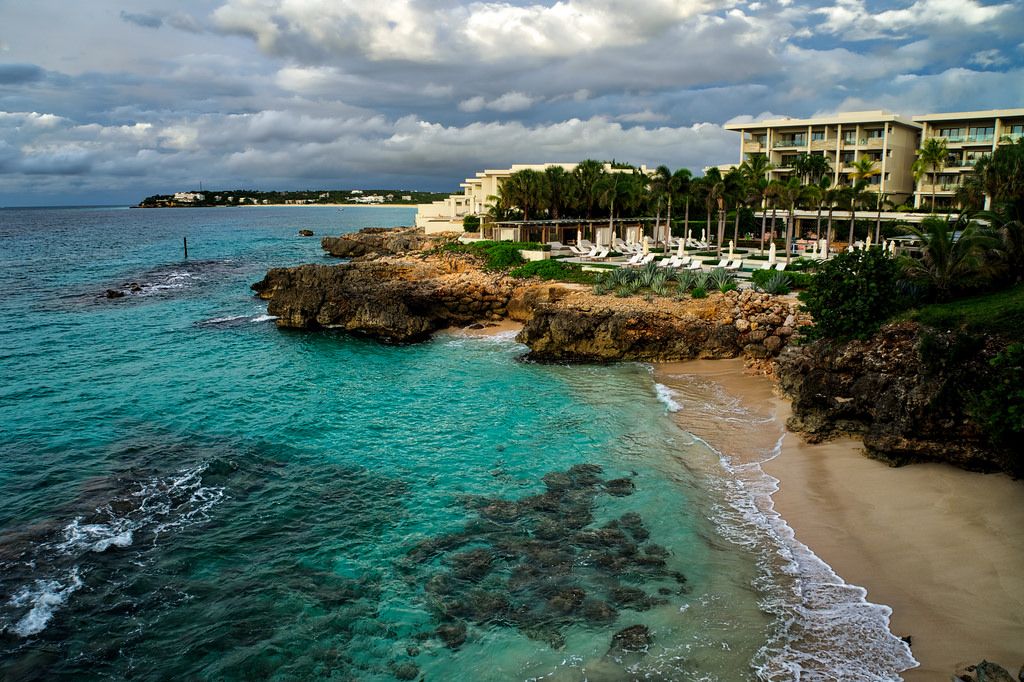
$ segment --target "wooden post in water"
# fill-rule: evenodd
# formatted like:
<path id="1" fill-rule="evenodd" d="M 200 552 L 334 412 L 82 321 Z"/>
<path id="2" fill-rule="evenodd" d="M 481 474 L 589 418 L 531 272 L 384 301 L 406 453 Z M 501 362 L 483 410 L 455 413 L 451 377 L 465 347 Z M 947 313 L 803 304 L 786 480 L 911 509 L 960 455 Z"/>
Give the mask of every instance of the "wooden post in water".
<path id="1" fill-rule="evenodd" d="M 186 260 L 188 257 L 188 250 L 187 237 L 183 237 L 184 249 L 184 256 Z"/>

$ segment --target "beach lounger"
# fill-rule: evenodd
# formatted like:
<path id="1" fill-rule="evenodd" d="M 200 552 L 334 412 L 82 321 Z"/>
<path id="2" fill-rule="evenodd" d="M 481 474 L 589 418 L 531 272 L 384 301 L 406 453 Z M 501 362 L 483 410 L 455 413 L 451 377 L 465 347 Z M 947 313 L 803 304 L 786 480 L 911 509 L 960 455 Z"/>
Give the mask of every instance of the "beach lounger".
<path id="1" fill-rule="evenodd" d="M 786 263 L 784 262 L 779 262 L 774 265 L 774 269 L 780 272 L 785 270 L 786 268 Z"/>
<path id="2" fill-rule="evenodd" d="M 584 260 L 601 260 L 607 258 L 610 252 L 610 247 L 596 247 L 589 255 L 583 257 Z"/>
<path id="3" fill-rule="evenodd" d="M 774 265 L 774 264 L 769 261 L 766 261 L 762 263 L 758 269 L 764 270 L 768 270 L 773 269 Z"/>
<path id="4" fill-rule="evenodd" d="M 644 257 L 642 253 L 636 253 L 630 258 L 626 261 L 625 265 L 630 266 L 634 265 L 640 262 Z"/>
<path id="5" fill-rule="evenodd" d="M 723 258 L 718 262 L 719 263 L 713 267 L 717 268 L 725 268 L 729 263 L 730 262 L 728 258 Z"/>
<path id="6" fill-rule="evenodd" d="M 728 271 L 737 271 L 741 269 L 743 263 L 742 259 L 735 259 L 724 268 Z"/>
<path id="7" fill-rule="evenodd" d="M 702 270 L 702 265 L 701 261 L 696 260 L 692 260 L 684 269 L 689 270 Z"/>
<path id="8" fill-rule="evenodd" d="M 642 267 L 654 261 L 657 256 L 658 255 L 652 252 L 647 254 L 646 256 L 639 254 L 641 259 L 637 260 L 628 262 L 626 264 L 627 267 Z"/>

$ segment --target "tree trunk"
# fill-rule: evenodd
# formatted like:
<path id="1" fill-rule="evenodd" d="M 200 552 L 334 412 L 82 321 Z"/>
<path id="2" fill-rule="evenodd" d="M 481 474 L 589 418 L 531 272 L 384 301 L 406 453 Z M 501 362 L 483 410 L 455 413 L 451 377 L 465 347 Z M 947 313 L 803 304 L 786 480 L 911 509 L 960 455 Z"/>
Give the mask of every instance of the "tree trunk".
<path id="1" fill-rule="evenodd" d="M 816 226 L 815 233 L 820 240 L 820 227 L 822 210 L 822 206 L 820 202 L 819 203 L 817 209 Z"/>
<path id="2" fill-rule="evenodd" d="M 936 198 L 936 183 L 937 175 L 933 170 L 932 177 L 932 192 L 931 203 L 932 213 L 935 214 Z"/>
<path id="3" fill-rule="evenodd" d="M 684 238 L 688 238 L 689 234 L 689 216 L 690 200 L 688 196 L 685 203 L 684 226 Z"/>
<path id="4" fill-rule="evenodd" d="M 848 243 L 851 247 L 854 243 L 855 227 L 855 208 L 851 203 L 851 214 L 849 232 L 849 238 Z"/>
<path id="5" fill-rule="evenodd" d="M 876 243 L 880 243 L 881 229 L 881 194 L 880 192 L 876 208 L 877 209 L 876 216 L 875 241 Z"/>
<path id="6" fill-rule="evenodd" d="M 786 263 L 787 265 L 791 262 L 792 241 L 794 222 L 794 212 L 792 208 L 790 208 L 788 216 L 785 241 L 786 255 Z"/>
<path id="7" fill-rule="evenodd" d="M 828 218 L 828 240 L 830 245 L 834 240 L 834 229 L 833 218 L 834 206 L 830 205 L 829 209 Z"/>
<path id="8" fill-rule="evenodd" d="M 719 209 L 718 224 L 718 242 L 717 247 L 718 257 L 721 258 L 722 249 L 725 233 L 726 217 L 726 213 L 723 209 Z"/>
<path id="9" fill-rule="evenodd" d="M 672 203 L 672 198 L 671 193 L 669 193 L 667 203 L 666 230 L 666 246 L 671 236 L 671 231 L 672 227 L 671 223 Z"/>
<path id="10" fill-rule="evenodd" d="M 740 215 L 739 212 L 739 206 L 737 205 L 735 214 L 734 223 L 734 246 L 738 246 L 738 235 Z"/>
<path id="11" fill-rule="evenodd" d="M 610 203 L 610 207 L 609 226 L 610 235 L 609 240 L 610 242 L 608 246 L 611 247 L 614 243 L 616 235 L 614 225 L 614 199 L 612 199 Z"/>
<path id="12" fill-rule="evenodd" d="M 764 205 L 762 200 L 762 218 L 760 244 L 760 249 L 761 255 L 763 255 L 764 249 L 764 245 L 766 233 L 767 209 Z"/>

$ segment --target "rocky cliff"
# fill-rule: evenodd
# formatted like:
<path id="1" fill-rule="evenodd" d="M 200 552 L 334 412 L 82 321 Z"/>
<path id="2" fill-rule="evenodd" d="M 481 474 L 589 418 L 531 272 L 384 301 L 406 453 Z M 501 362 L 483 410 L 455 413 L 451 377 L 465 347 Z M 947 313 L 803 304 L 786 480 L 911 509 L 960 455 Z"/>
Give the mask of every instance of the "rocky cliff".
<path id="1" fill-rule="evenodd" d="M 1014 456 L 991 445 L 982 430 L 969 416 L 969 396 L 988 381 L 988 362 L 1006 343 L 992 338 L 970 339 L 954 332 L 923 329 L 913 322 L 892 323 L 868 340 L 843 343 L 821 341 L 788 350 L 780 356 L 776 369 L 780 387 L 792 400 L 793 415 L 786 426 L 814 442 L 842 434 L 861 435 L 868 455 L 896 465 L 922 461 L 944 461 L 969 470 L 1002 471 L 1022 475 Z"/>
<path id="2" fill-rule="evenodd" d="M 260 297 L 269 301 L 268 313 L 278 317 L 277 326 L 302 329 L 325 328 L 364 334 L 390 342 L 413 342 L 428 338 L 434 331 L 451 325 L 466 324 L 479 320 L 504 319 L 513 291 L 513 283 L 505 277 L 483 273 L 456 257 L 425 260 L 405 260 L 383 259 L 332 266 L 316 265 L 271 269 L 265 278 L 251 286 Z"/>
<path id="3" fill-rule="evenodd" d="M 324 237 L 321 241 L 321 247 L 334 257 L 351 259 L 373 257 L 402 255 L 433 248 L 456 238 L 456 234 L 427 235 L 417 228 L 364 228 L 358 232 L 337 237 Z"/>
<path id="4" fill-rule="evenodd" d="M 678 302 L 668 298 L 645 299 L 640 297 L 622 299 L 576 291 L 554 303 L 539 306 L 516 339 L 530 347 L 529 359 L 545 362 L 671 361 L 699 358 L 729 358 L 741 355 L 760 359 L 775 355 L 810 319 L 799 312 L 796 300 L 748 291 L 711 294 L 707 299 L 686 299 Z"/>

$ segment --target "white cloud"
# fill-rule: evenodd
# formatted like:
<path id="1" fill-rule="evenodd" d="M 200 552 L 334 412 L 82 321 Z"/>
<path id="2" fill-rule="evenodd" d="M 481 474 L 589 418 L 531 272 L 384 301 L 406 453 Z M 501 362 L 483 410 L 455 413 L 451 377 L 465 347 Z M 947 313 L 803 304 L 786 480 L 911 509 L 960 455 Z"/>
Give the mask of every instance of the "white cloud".
<path id="1" fill-rule="evenodd" d="M 983 68 L 1005 65 L 1009 63 L 1009 59 L 1003 56 L 998 49 L 988 49 L 979 51 L 973 54 L 969 60 L 969 63 L 977 65 Z"/>
<path id="2" fill-rule="evenodd" d="M 619 121 L 637 123 L 642 123 L 661 122 L 667 120 L 667 115 L 652 112 L 649 108 L 642 111 L 624 114 L 614 117 Z"/>
<path id="3" fill-rule="evenodd" d="M 491 100 L 487 100 L 482 96 L 475 96 L 461 101 L 458 106 L 459 110 L 469 113 L 474 113 L 486 109 L 506 113 L 527 110 L 538 100 L 522 92 L 512 91 L 503 94 Z"/>
<path id="4" fill-rule="evenodd" d="M 918 0 L 906 7 L 876 13 L 866 7 L 865 0 L 837 0 L 835 5 L 812 10 L 826 18 L 821 27 L 825 32 L 842 36 L 848 40 L 866 40 L 882 38 L 902 38 L 910 31 L 928 27 L 941 27 L 948 30 L 959 30 L 965 27 L 985 27 L 998 28 L 995 22 L 1013 9 L 1013 4 L 982 5 L 976 0 Z"/>

